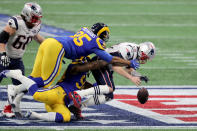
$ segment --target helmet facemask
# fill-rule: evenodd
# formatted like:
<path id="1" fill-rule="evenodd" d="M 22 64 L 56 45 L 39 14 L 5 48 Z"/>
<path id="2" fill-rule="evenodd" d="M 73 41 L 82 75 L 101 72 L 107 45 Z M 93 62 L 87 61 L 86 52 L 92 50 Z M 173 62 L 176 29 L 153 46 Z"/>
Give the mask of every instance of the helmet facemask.
<path id="1" fill-rule="evenodd" d="M 146 42 L 142 43 L 139 45 L 138 58 L 140 64 L 144 64 L 148 61 L 146 60 L 152 60 L 154 58 L 155 54 L 155 47 L 153 43 L 149 42 Z"/>

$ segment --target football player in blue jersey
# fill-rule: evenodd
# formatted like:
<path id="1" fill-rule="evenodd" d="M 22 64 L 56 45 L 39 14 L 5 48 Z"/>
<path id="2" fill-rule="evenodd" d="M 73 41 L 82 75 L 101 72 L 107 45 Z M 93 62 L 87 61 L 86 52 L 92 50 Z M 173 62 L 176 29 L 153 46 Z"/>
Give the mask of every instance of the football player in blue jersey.
<path id="1" fill-rule="evenodd" d="M 89 29 L 86 27 L 80 28 L 82 29 L 75 34 L 76 35 L 65 37 L 61 37 L 49 38 L 44 41 L 39 48 L 38 51 L 33 68 L 33 70 L 29 78 L 32 79 L 31 86 L 27 86 L 19 85 L 14 88 L 8 88 L 8 97 L 10 98 L 10 102 L 14 103 L 15 95 L 27 90 L 31 93 L 35 94 L 33 93 L 40 87 L 49 87 L 54 80 L 59 74 L 61 69 L 62 64 L 62 60 L 64 57 L 68 59 L 72 59 L 72 60 L 80 58 L 82 56 L 88 56 L 88 55 L 93 53 L 100 57 L 102 59 L 109 63 L 111 63 L 115 65 L 123 66 L 127 66 L 131 67 L 135 69 L 139 67 L 139 63 L 135 60 L 125 60 L 119 57 L 113 56 L 106 52 L 105 49 L 105 43 L 109 38 L 109 28 L 106 24 L 102 23 L 96 23 Z M 28 82 L 27 85 L 29 84 Z"/>
<path id="2" fill-rule="evenodd" d="M 60 122 L 69 122 L 71 118 L 71 114 L 70 111 L 74 114 L 77 119 L 81 119 L 80 113 L 76 114 L 76 112 L 77 108 L 72 107 L 68 109 L 68 105 L 69 105 L 71 100 L 72 100 L 68 95 L 72 92 L 77 90 L 84 89 L 88 88 L 88 93 L 92 93 L 100 95 L 101 94 L 107 94 L 113 91 L 114 90 L 110 87 L 106 85 L 102 85 L 96 86 L 92 88 L 87 87 L 87 85 L 89 86 L 93 86 L 86 81 L 86 77 L 87 71 L 96 69 L 100 69 L 102 67 L 106 66 L 108 63 L 102 60 L 95 61 L 87 63 L 88 57 L 82 57 L 79 59 L 74 60 L 71 64 L 69 64 L 67 69 L 61 78 L 56 85 L 50 88 L 41 88 L 35 91 L 33 95 L 32 95 L 35 101 L 44 102 L 47 113 L 39 113 L 31 111 L 28 111 L 25 116 L 26 117 L 35 119 L 35 118 L 47 121 Z M 17 70 L 7 70 L 5 73 L 6 76 L 20 80 L 21 83 L 26 83 L 28 80 L 30 84 L 32 80 L 22 75 L 21 71 Z M 29 85 L 25 85 L 23 86 L 27 86 Z"/>
<path id="3" fill-rule="evenodd" d="M 74 96 L 73 94 L 71 98 L 76 102 L 74 102 L 74 106 L 78 108 L 78 110 L 76 109 L 75 115 L 79 117 L 79 118 L 82 117 L 81 113 L 81 109 L 85 107 L 96 105 L 103 104 L 113 99 L 114 96 L 113 93 L 115 90 L 115 85 L 113 79 L 113 73 L 114 71 L 133 82 L 137 87 L 141 84 L 141 80 L 145 81 L 146 83 L 149 79 L 145 76 L 143 76 L 132 68 L 128 68 L 124 69 L 123 67 L 117 66 L 112 66 L 109 65 L 103 68 L 96 70 L 92 70 L 92 73 L 98 85 L 107 85 L 113 89 L 113 91 L 107 94 L 102 95 L 94 94 L 94 92 L 89 92 L 86 90 L 74 91 Z M 111 47 L 106 49 L 107 52 L 114 56 L 117 56 L 127 60 L 136 59 L 142 64 L 145 64 L 149 59 L 149 61 L 153 59 L 155 55 L 155 47 L 153 43 L 151 42 L 145 42 L 138 44 L 140 45 L 133 43 L 126 42 L 115 45 Z M 85 101 L 81 102 L 81 97 L 87 96 L 88 95 L 93 95 L 90 97 Z M 94 59 L 92 60 L 96 60 L 100 58 L 96 56 L 92 58 Z M 76 100 L 75 99 L 75 95 L 76 97 L 77 95 Z"/>

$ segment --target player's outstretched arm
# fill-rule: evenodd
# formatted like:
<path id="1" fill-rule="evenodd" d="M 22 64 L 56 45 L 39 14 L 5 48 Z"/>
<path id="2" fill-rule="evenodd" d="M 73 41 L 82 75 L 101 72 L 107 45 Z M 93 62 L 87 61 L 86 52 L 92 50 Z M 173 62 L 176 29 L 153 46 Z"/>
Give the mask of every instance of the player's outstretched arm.
<path id="1" fill-rule="evenodd" d="M 118 66 L 113 66 L 113 68 L 112 66 L 113 70 L 122 76 L 128 79 L 137 86 L 139 86 L 141 83 L 140 77 L 137 77 L 133 76 L 122 67 Z"/>
<path id="2" fill-rule="evenodd" d="M 34 38 L 34 40 L 38 42 L 40 45 L 45 39 L 45 38 L 39 34 L 37 34 Z"/>
<path id="3" fill-rule="evenodd" d="M 98 56 L 103 60 L 104 60 L 109 63 L 115 66 L 128 66 L 135 69 L 135 70 L 139 68 L 139 64 L 136 60 L 132 60 L 130 61 L 122 59 L 122 58 L 110 55 L 110 54 L 103 50 L 95 50 L 94 53 Z"/>
<path id="4" fill-rule="evenodd" d="M 98 61 L 88 62 L 84 64 L 77 65 L 73 66 L 71 70 L 70 69 L 71 74 L 75 75 L 81 72 L 86 72 L 90 70 L 94 70 L 98 69 L 107 65 L 108 63 L 102 60 L 96 60 Z"/>

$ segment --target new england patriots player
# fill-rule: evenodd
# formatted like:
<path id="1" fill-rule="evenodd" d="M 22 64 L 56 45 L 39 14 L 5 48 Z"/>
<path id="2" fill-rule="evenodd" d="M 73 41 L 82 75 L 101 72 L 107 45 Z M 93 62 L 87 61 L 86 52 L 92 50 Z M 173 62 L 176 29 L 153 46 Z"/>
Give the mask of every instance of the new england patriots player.
<path id="1" fill-rule="evenodd" d="M 30 111 L 29 110 L 25 116 L 26 117 L 35 119 L 35 118 L 47 121 L 60 122 L 69 122 L 71 118 L 71 115 L 70 110 L 73 114 L 73 110 L 77 119 L 82 118 L 75 112 L 76 108 L 74 110 L 73 107 L 69 108 L 68 107 L 69 104 L 72 99 L 68 96 L 70 92 L 77 90 L 83 89 L 87 88 L 88 83 L 89 84 L 86 80 L 86 76 L 88 71 L 91 70 L 99 69 L 102 67 L 106 66 L 108 63 L 104 61 L 100 60 L 91 62 L 87 62 L 89 58 L 90 57 L 82 57 L 79 59 L 73 60 L 71 64 L 69 64 L 67 69 L 63 75 L 56 85 L 50 88 L 41 88 L 36 91 L 33 95 L 34 100 L 44 103 L 47 113 L 39 113 Z M 113 91 L 113 89 L 112 88 L 107 86 L 108 85 L 99 85 L 88 89 L 88 92 L 91 92 L 95 94 L 107 94 Z M 15 74 L 16 74 L 22 78 L 24 78 L 19 80 L 23 83 L 25 81 L 30 81 L 30 84 L 32 80 L 22 75 L 22 73 L 18 70 L 10 70 L 5 73 L 7 77 L 15 77 L 14 73 Z"/>
<path id="2" fill-rule="evenodd" d="M 141 64 L 146 64 L 147 60 L 151 60 L 154 58 L 155 54 L 155 47 L 153 43 L 151 42 L 147 42 L 141 43 L 138 45 L 134 43 L 131 43 L 126 42 L 115 45 L 111 47 L 106 49 L 107 52 L 114 56 L 117 56 L 127 60 L 137 59 Z M 113 79 L 113 73 L 114 71 L 126 78 L 138 86 L 141 84 L 141 80 L 144 80 L 146 83 L 148 80 L 148 78 L 143 76 L 135 71 L 133 68 L 128 68 L 124 69 L 123 67 L 117 66 L 107 66 L 107 67 L 96 70 L 92 70 L 93 75 L 98 85 L 106 85 L 106 83 L 109 87 L 113 88 L 113 91 L 115 91 L 115 87 Z M 81 105 L 81 109 L 88 106 L 103 104 L 113 99 L 113 92 L 107 93 L 109 94 L 99 95 L 95 94 L 91 92 L 88 93 L 86 90 L 79 90 L 81 91 L 76 91 L 72 92 L 76 95 L 71 95 L 73 96 L 72 98 L 74 102 L 75 100 L 74 106 L 76 107 L 80 107 Z M 84 100 L 81 104 L 81 97 L 87 96 L 88 95 L 93 95 L 90 97 L 85 102 Z M 78 117 L 82 116 L 80 113 L 80 108 L 75 112 Z M 100 58 L 96 56 L 92 60 L 96 60 Z"/>
<path id="3" fill-rule="evenodd" d="M 63 57 L 74 60 L 79 58 L 82 56 L 86 56 L 90 54 L 94 53 L 102 59 L 109 63 L 111 63 L 115 65 L 124 66 L 128 66 L 136 69 L 137 68 L 139 67 L 139 63 L 135 60 L 125 60 L 119 57 L 113 56 L 106 52 L 105 49 L 105 43 L 109 38 L 109 29 L 107 25 L 103 23 L 97 23 L 92 26 L 90 31 L 87 27 L 80 28 L 82 29 L 74 35 L 73 36 L 63 37 L 48 38 L 43 42 L 42 43 L 39 48 L 34 65 L 33 70 L 29 78 L 33 79 L 32 80 L 31 82 L 27 81 L 26 83 L 24 80 L 24 84 L 17 86 L 14 88 L 8 88 L 8 96 L 13 104 L 15 97 L 13 96 L 15 96 L 23 91 L 28 90 L 31 95 L 32 95 L 37 91 L 39 87 L 46 87 L 50 86 L 54 79 L 58 76 L 61 69 Z M 21 79 L 23 79 L 16 75 L 16 78 L 20 80 Z"/>
<path id="4" fill-rule="evenodd" d="M 39 33 L 41 26 L 42 11 L 41 6 L 36 3 L 30 2 L 25 4 L 20 15 L 13 16 L 9 19 L 7 24 L 4 28 L 2 32 L 0 34 L 0 72 L 4 70 L 11 69 L 19 69 L 21 70 L 23 74 L 25 74 L 25 70 L 22 58 L 25 52 L 27 44 L 31 42 L 32 40 L 33 39 L 37 41 L 38 43 L 42 43 L 44 39 Z M 11 117 L 14 115 L 11 111 L 11 107 L 9 104 L 5 106 L 3 112 L 2 110 L 2 114 L 8 116 L 6 117 Z M 12 83 L 15 85 L 19 85 L 20 83 L 18 80 L 12 79 Z M 2 79 L 2 77 L 0 77 L 0 82 Z"/>

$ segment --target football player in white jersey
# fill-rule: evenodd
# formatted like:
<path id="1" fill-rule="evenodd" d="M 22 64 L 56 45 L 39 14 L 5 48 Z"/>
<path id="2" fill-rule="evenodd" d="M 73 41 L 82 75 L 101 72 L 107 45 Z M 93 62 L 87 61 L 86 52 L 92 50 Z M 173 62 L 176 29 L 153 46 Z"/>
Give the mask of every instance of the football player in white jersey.
<path id="1" fill-rule="evenodd" d="M 117 56 L 127 60 L 137 60 L 140 64 L 144 64 L 148 61 L 146 60 L 151 60 L 154 58 L 155 54 L 155 47 L 153 43 L 152 42 L 148 42 L 140 43 L 139 45 L 134 43 L 133 43 L 126 42 L 115 45 L 105 50 L 113 56 Z M 102 69 L 96 70 L 92 70 L 93 75 L 97 83 L 95 84 L 100 85 L 107 85 L 115 90 L 115 85 L 113 81 L 113 73 L 114 71 L 126 78 L 128 79 L 136 85 L 138 86 L 140 85 L 142 80 L 146 82 L 149 80 L 146 76 L 143 76 L 132 68 L 126 68 L 118 66 L 111 66 L 110 65 Z M 75 110 L 75 116 L 78 116 L 78 118 L 82 117 L 81 112 L 82 108 L 90 106 L 95 105 L 103 104 L 113 99 L 113 92 L 103 95 L 97 95 L 96 96 L 94 92 L 88 92 L 85 90 L 77 90 L 79 91 L 74 91 L 73 100 L 79 102 L 77 103 L 73 103 L 76 105 L 70 106 L 70 110 L 71 109 Z M 86 100 L 81 102 L 80 103 L 81 98 L 82 98 L 88 95 L 93 95 Z M 95 60 L 99 59 L 97 56 L 92 59 Z M 81 106 L 81 109 L 80 108 L 76 108 Z M 79 100 L 79 96 L 81 97 Z M 74 97 L 77 96 L 76 98 Z"/>
<path id="2" fill-rule="evenodd" d="M 20 69 L 24 76 L 25 70 L 22 58 L 25 52 L 27 44 L 29 44 L 33 39 L 39 43 L 41 44 L 44 40 L 44 36 L 43 38 L 39 33 L 41 26 L 42 11 L 41 7 L 37 3 L 31 2 L 25 4 L 20 15 L 13 16 L 9 19 L 7 24 L 4 28 L 0 34 L 0 72 L 4 70 L 11 69 Z M 8 117 L 13 117 L 14 115 L 11 110 L 11 104 L 10 106 L 8 101 L 8 105 L 5 106 L 3 112 L 2 110 L 2 114 Z M 20 84 L 19 80 L 12 79 L 12 84 L 16 85 Z M 2 80 L 1 76 L 0 78 L 0 82 Z"/>

